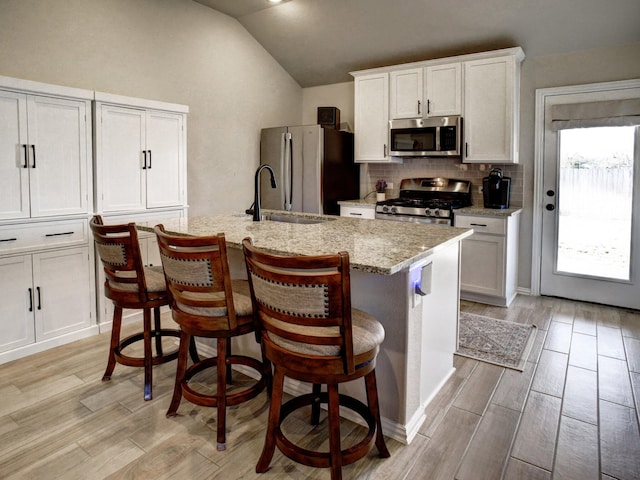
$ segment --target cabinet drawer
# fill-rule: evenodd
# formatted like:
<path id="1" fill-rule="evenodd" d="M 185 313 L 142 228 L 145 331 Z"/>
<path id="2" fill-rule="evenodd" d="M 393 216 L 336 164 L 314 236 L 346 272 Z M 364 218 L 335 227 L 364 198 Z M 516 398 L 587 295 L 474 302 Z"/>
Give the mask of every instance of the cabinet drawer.
<path id="1" fill-rule="evenodd" d="M 455 215 L 455 227 L 470 228 L 474 229 L 474 233 L 481 233 L 501 235 L 505 235 L 507 231 L 507 219 L 498 217 L 471 216 L 461 215 Z"/>
<path id="2" fill-rule="evenodd" d="M 370 207 L 344 206 L 342 204 L 340 207 L 340 216 L 345 217 L 357 218 L 374 219 L 375 217 L 375 206 L 373 205 Z"/>
<path id="3" fill-rule="evenodd" d="M 0 227 L 0 254 L 11 253 L 18 251 L 32 250 L 70 245 L 77 245 L 86 243 L 88 239 L 87 223 L 86 220 L 74 220 L 72 221 L 50 222 L 16 225 L 6 225 Z"/>

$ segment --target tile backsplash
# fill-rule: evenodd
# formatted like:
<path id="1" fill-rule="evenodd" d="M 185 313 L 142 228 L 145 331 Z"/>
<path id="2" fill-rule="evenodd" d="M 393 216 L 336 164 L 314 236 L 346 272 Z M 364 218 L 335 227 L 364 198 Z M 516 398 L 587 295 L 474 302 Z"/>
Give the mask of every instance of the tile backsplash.
<path id="1" fill-rule="evenodd" d="M 420 158 L 406 158 L 402 164 L 377 164 L 373 163 L 361 164 L 361 182 L 360 189 L 362 198 L 375 191 L 375 185 L 378 179 L 385 179 L 387 183 L 393 184 L 393 189 L 387 189 L 387 198 L 396 198 L 399 194 L 401 180 L 407 178 L 432 177 L 441 177 L 470 180 L 472 188 L 472 204 L 478 206 L 483 206 L 483 196 L 481 191 L 482 179 L 488 175 L 492 168 L 500 168 L 505 177 L 511 177 L 511 184 L 510 207 L 523 207 L 523 169 L 522 165 L 486 164 L 464 164 L 459 159 L 422 157 Z"/>

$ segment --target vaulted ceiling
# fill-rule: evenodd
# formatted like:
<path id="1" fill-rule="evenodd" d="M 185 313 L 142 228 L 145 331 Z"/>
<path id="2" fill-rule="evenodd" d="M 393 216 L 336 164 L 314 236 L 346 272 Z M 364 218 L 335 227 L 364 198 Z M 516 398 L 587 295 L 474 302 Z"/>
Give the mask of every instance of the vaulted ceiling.
<path id="1" fill-rule="evenodd" d="M 289 0 L 274 6 L 266 0 L 194 0 L 237 19 L 248 31 L 290 74 L 303 87 L 337 83 L 351 80 L 348 71 L 521 45 L 528 57 L 557 54 L 640 42 L 640 0 L 316 0 Z"/>

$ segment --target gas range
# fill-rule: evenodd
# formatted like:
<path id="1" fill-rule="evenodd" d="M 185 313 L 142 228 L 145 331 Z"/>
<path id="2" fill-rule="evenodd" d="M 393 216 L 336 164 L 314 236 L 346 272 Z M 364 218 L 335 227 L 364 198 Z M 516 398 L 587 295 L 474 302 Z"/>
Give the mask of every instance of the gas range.
<path id="1" fill-rule="evenodd" d="M 471 182 L 466 180 L 449 179 L 441 177 L 425 178 L 403 179 L 400 185 L 400 197 L 381 201 L 376 203 L 376 218 L 388 220 L 441 225 L 453 225 L 453 210 L 471 205 Z"/>

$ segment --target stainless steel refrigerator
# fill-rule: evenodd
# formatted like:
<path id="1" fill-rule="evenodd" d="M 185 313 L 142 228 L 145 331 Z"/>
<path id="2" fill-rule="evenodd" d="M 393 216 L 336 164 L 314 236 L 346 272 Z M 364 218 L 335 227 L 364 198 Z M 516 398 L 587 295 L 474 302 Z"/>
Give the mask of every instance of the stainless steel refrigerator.
<path id="1" fill-rule="evenodd" d="M 268 173 L 263 171 L 260 181 L 261 208 L 301 212 L 339 215 L 338 201 L 359 198 L 359 165 L 354 163 L 353 150 L 354 141 L 353 134 L 317 125 L 266 128 L 261 131 L 260 152 L 260 163 L 270 165 L 274 170 L 277 182 L 277 189 L 272 189 Z"/>

